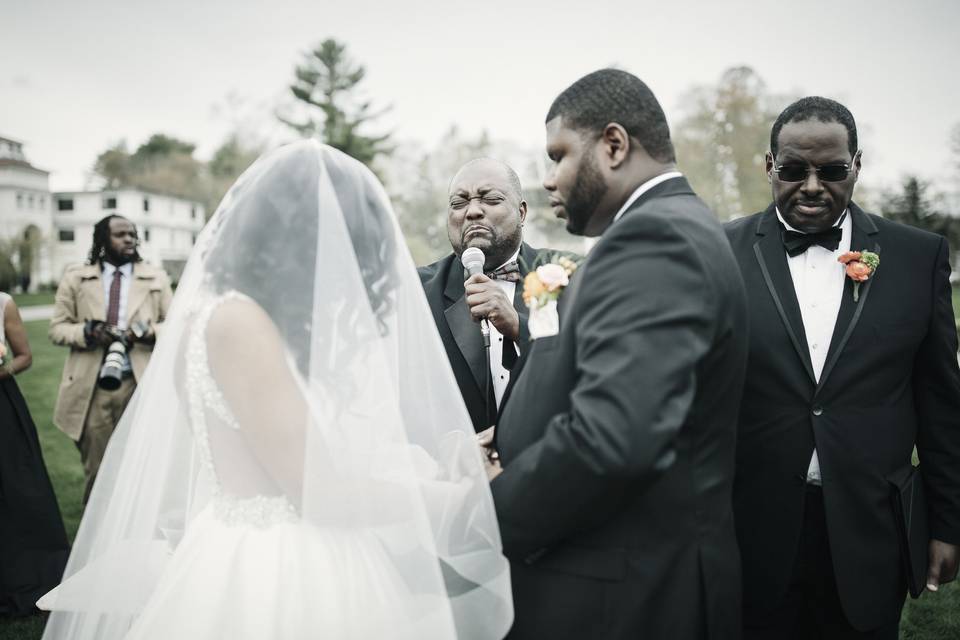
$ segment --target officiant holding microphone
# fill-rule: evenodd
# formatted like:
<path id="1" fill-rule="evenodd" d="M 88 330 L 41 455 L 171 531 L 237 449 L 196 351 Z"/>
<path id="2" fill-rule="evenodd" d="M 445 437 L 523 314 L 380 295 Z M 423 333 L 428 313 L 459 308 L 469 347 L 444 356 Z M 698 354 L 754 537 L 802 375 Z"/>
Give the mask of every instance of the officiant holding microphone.
<path id="1" fill-rule="evenodd" d="M 510 377 L 510 371 L 528 342 L 527 311 L 522 299 L 522 280 L 539 253 L 521 239 L 527 210 L 518 176 L 507 164 L 491 158 L 471 160 L 459 170 L 450 183 L 447 224 L 452 253 L 438 261 L 417 270 L 462 396 L 477 432 L 492 425 Z M 482 255 L 482 272 L 471 276 L 462 258 L 468 248 L 473 256 Z"/>

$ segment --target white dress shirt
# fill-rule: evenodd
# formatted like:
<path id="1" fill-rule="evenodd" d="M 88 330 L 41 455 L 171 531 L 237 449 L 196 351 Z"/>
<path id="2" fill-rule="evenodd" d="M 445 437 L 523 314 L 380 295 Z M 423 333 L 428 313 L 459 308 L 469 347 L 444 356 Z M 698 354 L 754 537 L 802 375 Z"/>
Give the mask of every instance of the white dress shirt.
<path id="1" fill-rule="evenodd" d="M 616 222 L 639 197 L 644 193 L 648 191 L 657 185 L 669 179 L 682 177 L 682 173 L 678 171 L 670 171 L 659 175 L 645 182 L 638 187 L 625 202 L 614 217 L 612 222 Z"/>
<path id="2" fill-rule="evenodd" d="M 493 323 L 489 323 L 490 335 L 489 363 L 494 393 L 497 407 L 499 408 L 504 392 L 510 379 L 510 371 L 504 368 L 502 361 L 504 337 L 496 328 Z M 506 295 L 511 305 L 513 304 L 516 286 L 514 282 L 497 279 L 493 281 Z M 520 249 L 518 248 L 511 258 L 503 264 L 517 260 Z"/>
<path id="3" fill-rule="evenodd" d="M 119 270 L 121 277 L 120 297 L 118 311 L 117 326 L 122 330 L 126 330 L 128 326 L 127 310 L 130 285 L 132 280 L 133 264 L 129 262 L 119 267 L 119 268 L 105 261 L 102 264 L 102 280 L 105 305 L 104 310 L 105 318 L 109 311 L 110 291 L 115 272 Z M 125 354 L 122 370 L 124 374 L 132 373 L 132 366 L 129 359 L 129 354 Z"/>
<path id="4" fill-rule="evenodd" d="M 117 326 L 121 329 L 127 329 L 127 318 L 128 296 L 130 285 L 132 278 L 133 264 L 129 262 L 119 267 L 119 268 L 107 262 L 102 262 L 102 283 L 104 291 L 105 311 L 105 317 L 109 309 L 110 291 L 114 276 L 114 272 L 119 269 L 122 276 L 121 283 L 119 309 Z"/>
<path id="5" fill-rule="evenodd" d="M 787 255 L 788 264 L 801 313 L 813 371 L 818 382 L 821 376 L 841 305 L 845 281 L 845 268 L 837 259 L 844 253 L 850 251 L 852 231 L 851 217 L 848 210 L 838 222 L 843 233 L 838 247 L 834 252 L 818 245 L 812 245 L 805 252 L 793 257 Z M 817 485 L 822 484 L 818 456 L 815 448 L 808 469 L 806 482 Z M 797 231 L 786 222 L 777 209 L 777 217 L 787 230 Z"/>

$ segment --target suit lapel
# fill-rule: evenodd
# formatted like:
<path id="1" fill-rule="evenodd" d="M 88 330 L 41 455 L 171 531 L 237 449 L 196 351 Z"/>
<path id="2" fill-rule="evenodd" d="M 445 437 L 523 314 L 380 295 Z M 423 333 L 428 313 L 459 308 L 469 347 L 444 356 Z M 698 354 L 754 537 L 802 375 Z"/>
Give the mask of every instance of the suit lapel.
<path id="1" fill-rule="evenodd" d="M 879 276 L 880 272 L 879 266 L 877 272 L 860 286 L 858 303 L 853 301 L 853 281 L 846 277 L 841 305 L 830 343 L 824 368 L 817 386 L 815 395 L 820 392 L 833 369 L 857 324 L 875 278 Z M 880 248 L 877 227 L 861 209 L 851 202 L 849 206 L 852 220 L 851 251 L 868 250 L 880 254 Z"/>
<path id="2" fill-rule="evenodd" d="M 78 313 L 81 318 L 104 321 L 106 320 L 106 304 L 105 295 L 103 289 L 101 270 L 99 264 L 86 265 L 81 276 L 81 288 L 85 293 L 80 298 L 87 301 L 89 306 L 86 311 L 78 309 Z"/>
<path id="3" fill-rule="evenodd" d="M 816 379 L 813 370 L 801 312 L 782 241 L 774 207 L 772 205 L 759 220 L 756 233 L 758 237 L 754 245 L 754 251 L 767 287 L 790 339 L 811 381 L 815 383 Z"/>
<path id="4" fill-rule="evenodd" d="M 136 312 L 146 299 L 149 293 L 152 281 L 151 277 L 143 275 L 142 268 L 138 269 L 138 265 L 135 263 L 132 270 L 132 277 L 128 294 L 127 315 L 127 321 L 133 318 Z"/>
<path id="5" fill-rule="evenodd" d="M 454 258 L 448 271 L 446 284 L 444 292 L 445 302 L 444 315 L 454 339 L 475 380 L 478 390 L 483 393 L 487 364 L 484 360 L 485 350 L 478 325 L 473 321 L 465 302 L 463 271 L 458 259 Z"/>

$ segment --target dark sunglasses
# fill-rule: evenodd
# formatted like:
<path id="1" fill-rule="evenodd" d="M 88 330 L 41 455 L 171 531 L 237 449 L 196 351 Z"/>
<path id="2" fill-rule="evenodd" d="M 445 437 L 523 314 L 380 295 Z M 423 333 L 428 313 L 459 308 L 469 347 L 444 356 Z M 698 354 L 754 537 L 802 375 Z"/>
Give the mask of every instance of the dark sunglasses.
<path id="1" fill-rule="evenodd" d="M 819 181 L 826 182 L 840 182 L 846 180 L 850 171 L 850 165 L 845 163 L 839 163 L 837 164 L 827 164 L 815 167 L 814 170 Z M 773 170 L 781 181 L 788 182 L 802 182 L 807 180 L 811 169 L 810 166 L 790 164 L 788 165 L 775 165 Z"/>

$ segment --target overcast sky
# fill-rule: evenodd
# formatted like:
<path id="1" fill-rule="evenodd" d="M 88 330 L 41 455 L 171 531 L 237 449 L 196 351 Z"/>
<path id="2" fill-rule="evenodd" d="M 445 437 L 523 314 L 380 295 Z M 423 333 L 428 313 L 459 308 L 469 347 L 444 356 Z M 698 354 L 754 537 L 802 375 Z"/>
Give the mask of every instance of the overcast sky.
<path id="1" fill-rule="evenodd" d="M 754 2 L 637 1 L 523 2 L 433 0 L 406 3 L 363 0 L 163 0 L 0 0 L 0 135 L 24 141 L 31 162 L 50 171 L 54 190 L 80 189 L 97 153 L 123 138 L 134 148 L 156 131 L 195 142 L 203 159 L 238 125 L 279 143 L 284 135 L 272 122 L 274 109 L 288 101 L 286 88 L 302 53 L 327 36 L 345 41 L 353 58 L 367 67 L 366 93 L 375 103 L 394 107 L 382 122 L 398 139 L 433 144 L 452 123 L 471 134 L 486 128 L 494 138 L 542 146 L 544 114 L 555 95 L 582 74 L 613 63 L 638 75 L 653 88 L 672 121 L 679 117 L 682 94 L 693 85 L 716 82 L 725 68 L 743 64 L 753 67 L 775 93 L 818 94 L 838 99 L 852 110 L 861 129 L 865 182 L 888 187 L 909 171 L 934 180 L 949 176 L 949 131 L 960 119 L 960 31 L 960 1 L 955 0 Z"/>

